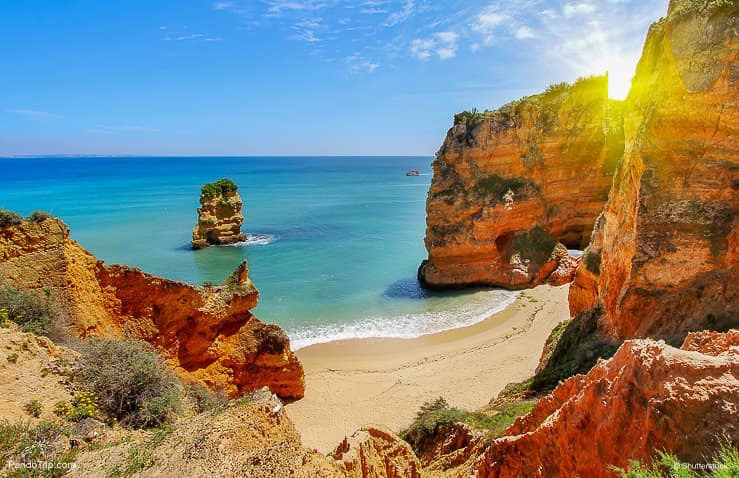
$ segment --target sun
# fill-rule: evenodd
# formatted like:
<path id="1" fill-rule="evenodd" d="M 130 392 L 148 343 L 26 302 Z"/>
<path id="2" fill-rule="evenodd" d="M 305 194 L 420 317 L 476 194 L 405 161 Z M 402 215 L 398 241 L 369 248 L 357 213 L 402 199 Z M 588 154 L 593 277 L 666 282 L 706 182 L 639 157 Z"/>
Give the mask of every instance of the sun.
<path id="1" fill-rule="evenodd" d="M 610 99 L 623 100 L 627 97 L 631 86 L 631 82 L 634 75 L 635 66 L 633 62 L 622 57 L 610 56 L 599 61 L 600 65 L 600 71 L 605 70 L 608 74 L 608 95 Z"/>

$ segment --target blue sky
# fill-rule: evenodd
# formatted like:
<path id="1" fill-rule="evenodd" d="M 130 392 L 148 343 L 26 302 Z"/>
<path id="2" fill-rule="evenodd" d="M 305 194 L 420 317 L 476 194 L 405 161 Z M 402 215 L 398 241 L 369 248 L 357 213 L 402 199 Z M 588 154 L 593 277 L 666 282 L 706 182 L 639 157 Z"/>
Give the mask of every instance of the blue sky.
<path id="1" fill-rule="evenodd" d="M 0 155 L 67 154 L 205 155 L 357 154 L 376 155 L 433 154 L 440 144 L 455 112 L 473 107 L 493 109 L 509 101 L 542 90 L 546 85 L 610 69 L 612 78 L 624 88 L 639 56 L 649 24 L 665 14 L 668 0 L 572 0 L 470 1 L 388 0 L 120 0 L 2 0 L 0 12 Z"/>

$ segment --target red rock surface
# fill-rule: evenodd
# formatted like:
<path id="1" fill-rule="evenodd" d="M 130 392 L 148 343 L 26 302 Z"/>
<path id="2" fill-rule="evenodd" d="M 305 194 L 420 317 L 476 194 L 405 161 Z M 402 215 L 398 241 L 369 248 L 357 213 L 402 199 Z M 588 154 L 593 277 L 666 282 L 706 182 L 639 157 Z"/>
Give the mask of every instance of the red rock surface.
<path id="1" fill-rule="evenodd" d="M 549 272 L 566 266 L 548 260 L 557 240 L 570 248 L 582 248 L 587 244 L 593 225 L 606 200 L 616 162 L 623 150 L 619 102 L 607 100 L 607 81 L 605 77 L 594 77 L 570 87 L 554 88 L 545 93 L 515 102 L 494 113 L 488 113 L 480 125 L 460 123 L 450 129 L 433 165 L 434 175 L 428 197 L 426 243 L 429 258 L 420 268 L 419 275 L 428 285 L 439 287 L 484 284 L 515 288 L 529 287 L 547 281 Z M 538 225 L 555 239 L 542 245 L 542 260 L 527 260 L 516 240 Z M 574 264 L 569 263 L 570 270 L 561 269 L 553 279 L 557 284 L 569 277 Z"/>
<path id="2" fill-rule="evenodd" d="M 421 478 L 420 464 L 409 444 L 401 439 L 389 430 L 379 426 L 368 426 L 357 431 L 350 437 L 345 438 L 330 455 L 336 464 L 347 478 Z"/>
<path id="3" fill-rule="evenodd" d="M 683 337 L 687 331 L 706 328 L 723 329 L 739 324 L 739 270 L 737 266 L 739 227 L 739 45 L 737 34 L 739 6 L 736 2 L 686 2 L 673 0 L 670 6 L 670 16 L 651 27 L 631 91 L 625 104 L 624 123 L 626 151 L 615 176 L 613 188 L 591 244 L 592 261 L 584 260 L 575 279 L 570 298 L 572 315 L 602 305 L 604 317 L 599 324 L 600 332 L 618 341 L 636 337 L 659 337 L 674 341 Z M 599 263 L 599 267 L 587 268 L 586 262 Z"/>
<path id="4" fill-rule="evenodd" d="M 57 289 L 69 309 L 72 328 L 82 337 L 95 336 L 120 337 L 127 333 L 138 339 L 152 343 L 172 367 L 187 379 L 202 381 L 212 387 L 224 390 L 233 397 L 251 389 L 267 386 L 284 398 L 302 398 L 304 391 L 303 368 L 296 356 L 290 351 L 289 339 L 279 327 L 262 323 L 249 312 L 257 305 L 258 292 L 250 280 L 246 263 L 242 263 L 222 286 L 199 287 L 154 276 L 133 268 L 106 265 L 69 238 L 69 230 L 59 219 L 49 219 L 39 223 L 29 222 L 0 230 L 0 283 L 32 290 L 49 286 Z"/>
<path id="5" fill-rule="evenodd" d="M 587 375 L 577 375 L 559 385 L 552 394 L 540 401 L 533 410 L 508 429 L 505 436 L 493 441 L 474 465 L 474 475 L 488 477 L 556 476 L 613 477 L 609 465 L 627 468 L 629 458 L 649 462 L 657 450 L 664 450 L 689 463 L 705 463 L 705 456 L 711 456 L 721 436 L 726 436 L 736 444 L 739 440 L 739 332 L 733 331 L 727 334 L 705 333 L 687 336 L 685 350 L 649 340 L 631 340 L 624 343 L 611 360 L 599 362 Z"/>

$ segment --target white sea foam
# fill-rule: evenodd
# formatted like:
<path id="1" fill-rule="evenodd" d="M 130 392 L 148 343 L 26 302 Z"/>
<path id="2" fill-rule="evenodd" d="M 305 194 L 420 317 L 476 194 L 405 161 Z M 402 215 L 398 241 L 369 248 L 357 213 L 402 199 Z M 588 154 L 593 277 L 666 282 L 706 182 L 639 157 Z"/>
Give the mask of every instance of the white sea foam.
<path id="1" fill-rule="evenodd" d="M 245 234 L 246 238 L 245 241 L 235 242 L 229 246 L 240 247 L 256 245 L 268 245 L 278 240 L 277 236 L 269 234 Z"/>
<path id="2" fill-rule="evenodd" d="M 520 293 L 516 292 L 498 290 L 476 293 L 474 299 L 469 302 L 445 311 L 424 312 L 388 317 L 369 317 L 352 323 L 308 326 L 287 332 L 291 339 L 291 349 L 296 350 L 312 345 L 350 339 L 377 338 L 416 338 L 421 336 L 474 325 L 503 310 L 512 304 Z"/>

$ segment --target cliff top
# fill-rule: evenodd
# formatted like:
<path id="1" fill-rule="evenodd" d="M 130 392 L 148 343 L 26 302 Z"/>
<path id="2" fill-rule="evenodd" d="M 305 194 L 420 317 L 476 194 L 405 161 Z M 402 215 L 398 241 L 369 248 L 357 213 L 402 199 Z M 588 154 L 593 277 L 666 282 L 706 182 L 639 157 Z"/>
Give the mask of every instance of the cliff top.
<path id="1" fill-rule="evenodd" d="M 728 7 L 736 7 L 737 3 L 736 0 L 712 0 L 708 1 L 702 0 L 671 0 L 668 9 L 668 16 L 678 16 L 689 13 L 697 13 L 704 15 L 708 12 Z"/>
<path id="2" fill-rule="evenodd" d="M 202 196 L 209 199 L 215 197 L 222 196 L 230 192 L 236 192 L 238 189 L 238 187 L 232 179 L 224 178 L 217 181 L 203 185 L 201 189 Z"/>
<path id="3" fill-rule="evenodd" d="M 523 97 L 508 103 L 495 110 L 485 110 L 481 112 L 474 108 L 469 111 L 464 111 L 454 115 L 454 125 L 463 124 L 469 129 L 477 126 L 487 120 L 491 121 L 496 124 L 514 126 L 520 119 L 524 111 L 532 107 L 555 112 L 567 101 L 575 103 L 587 103 L 608 98 L 608 74 L 600 76 L 579 77 L 573 84 L 565 82 L 556 83 L 547 87 L 543 93 Z"/>

